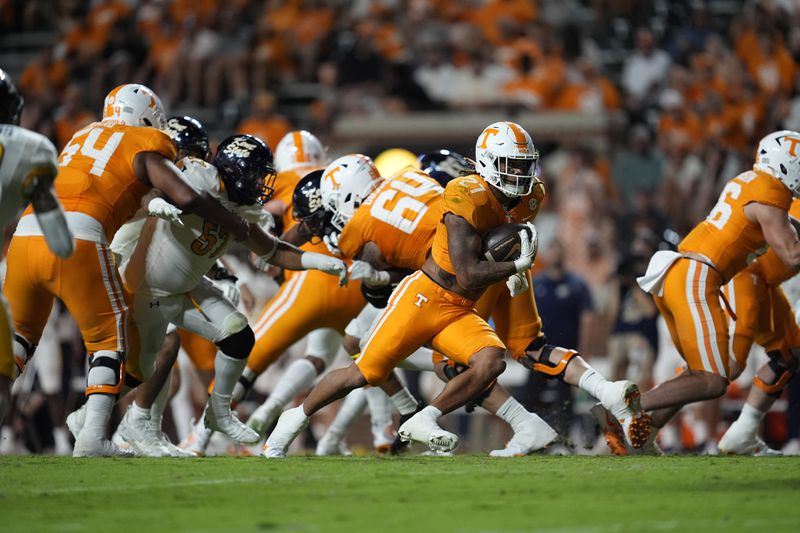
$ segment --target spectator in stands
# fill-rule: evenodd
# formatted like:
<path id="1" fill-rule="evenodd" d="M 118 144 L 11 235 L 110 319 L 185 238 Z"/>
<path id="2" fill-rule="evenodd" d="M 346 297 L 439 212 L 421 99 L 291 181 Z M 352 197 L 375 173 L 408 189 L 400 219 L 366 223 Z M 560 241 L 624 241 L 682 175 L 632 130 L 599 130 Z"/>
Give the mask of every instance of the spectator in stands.
<path id="1" fill-rule="evenodd" d="M 657 47 L 655 37 L 649 29 L 641 28 L 636 32 L 636 48 L 633 54 L 628 57 L 623 66 L 621 84 L 628 97 L 628 107 L 637 110 L 648 104 L 648 100 L 653 94 L 653 89 L 657 88 L 666 78 L 671 61 L 669 54 Z"/>
<path id="2" fill-rule="evenodd" d="M 633 196 L 640 191 L 655 191 L 661 181 L 663 161 L 655 152 L 651 134 L 647 127 L 642 124 L 637 124 L 628 131 L 628 143 L 617 152 L 612 165 L 612 177 L 621 196 L 626 203 L 630 203 Z"/>
<path id="3" fill-rule="evenodd" d="M 255 135 L 263 140 L 274 150 L 281 138 L 292 129 L 292 124 L 283 116 L 276 112 L 276 99 L 273 93 L 266 91 L 260 91 L 253 96 L 250 106 L 250 114 L 237 128 L 238 133 Z"/>
<path id="4" fill-rule="evenodd" d="M 223 90 L 227 90 L 227 98 L 244 103 L 247 99 L 247 79 L 245 70 L 249 52 L 249 45 L 252 38 L 252 25 L 243 24 L 243 12 L 236 9 L 233 4 L 220 13 L 218 17 L 219 27 L 218 31 L 220 42 L 224 42 L 224 46 L 219 49 L 209 58 L 204 82 L 205 94 L 205 105 L 209 107 L 217 107 L 221 101 Z"/>
<path id="5" fill-rule="evenodd" d="M 421 52 L 421 63 L 415 70 L 413 74 L 414 79 L 423 89 L 431 100 L 444 104 L 450 100 L 450 88 L 454 86 L 456 77 L 456 68 L 447 58 L 446 51 L 443 46 L 435 45 Z"/>
<path id="6" fill-rule="evenodd" d="M 601 75 L 595 65 L 587 59 L 581 58 L 576 61 L 569 78 L 571 80 L 558 99 L 556 107 L 560 109 L 576 111 L 584 113 L 600 113 L 620 108 L 620 97 L 616 86 L 607 78 Z"/>
<path id="7" fill-rule="evenodd" d="M 83 127 L 96 120 L 96 116 L 87 109 L 83 104 L 83 91 L 79 85 L 72 84 L 65 89 L 62 105 L 56 109 L 54 117 L 54 127 L 57 149 L 62 150 L 71 138 L 73 134 Z"/>

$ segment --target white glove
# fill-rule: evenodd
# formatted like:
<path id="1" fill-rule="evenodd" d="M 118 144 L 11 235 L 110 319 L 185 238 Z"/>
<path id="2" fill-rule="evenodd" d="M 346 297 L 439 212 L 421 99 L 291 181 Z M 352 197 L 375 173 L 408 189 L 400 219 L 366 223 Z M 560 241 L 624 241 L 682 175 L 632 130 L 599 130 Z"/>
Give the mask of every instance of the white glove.
<path id="1" fill-rule="evenodd" d="M 331 253 L 340 257 L 342 254 L 338 247 L 338 243 L 339 233 L 331 233 L 324 236 L 322 239 L 324 243 Z"/>
<path id="2" fill-rule="evenodd" d="M 222 279 L 220 280 L 212 280 L 212 283 L 222 292 L 224 297 L 233 304 L 234 307 L 238 307 L 241 298 L 241 294 L 239 289 L 234 281 L 230 279 Z"/>
<path id="3" fill-rule="evenodd" d="M 182 211 L 162 198 L 156 197 L 151 200 L 148 204 L 148 211 L 149 215 L 158 217 L 181 226 L 184 225 L 180 218 Z"/>
<path id="4" fill-rule="evenodd" d="M 333 275 L 338 275 L 340 287 L 347 285 L 347 265 L 340 259 L 313 252 L 304 252 L 301 256 L 301 264 L 304 269 L 312 269 L 321 271 Z"/>
<path id="5" fill-rule="evenodd" d="M 272 214 L 266 211 L 262 210 L 257 223 L 260 228 L 266 233 L 270 233 L 276 226 L 274 218 Z"/>
<path id="6" fill-rule="evenodd" d="M 525 275 L 520 273 L 518 273 L 511 276 L 507 279 L 506 284 L 509 290 L 510 294 L 512 298 L 524 293 L 528 291 L 529 287 L 527 279 Z"/>
<path id="7" fill-rule="evenodd" d="M 349 279 L 353 280 L 357 280 L 361 279 L 367 285 L 373 287 L 379 287 L 388 285 L 391 281 L 389 273 L 382 270 L 377 270 L 371 266 L 368 262 L 357 260 L 352 263 L 349 269 L 350 274 Z"/>
<path id="8" fill-rule="evenodd" d="M 529 222 L 525 224 L 531 231 L 530 237 L 527 231 L 523 230 L 519 232 L 521 243 L 520 257 L 514 262 L 517 273 L 522 273 L 531 268 L 536 257 L 538 246 L 538 233 L 535 226 Z"/>

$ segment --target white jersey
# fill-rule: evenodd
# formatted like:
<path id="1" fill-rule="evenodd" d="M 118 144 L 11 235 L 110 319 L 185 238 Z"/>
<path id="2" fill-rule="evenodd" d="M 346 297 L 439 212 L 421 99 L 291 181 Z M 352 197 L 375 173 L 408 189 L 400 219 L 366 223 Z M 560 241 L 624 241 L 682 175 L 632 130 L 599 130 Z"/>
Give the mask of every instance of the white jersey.
<path id="1" fill-rule="evenodd" d="M 58 155 L 52 143 L 42 135 L 14 125 L 0 125 L 0 227 L 3 227 L 20 215 L 29 202 L 22 195 L 23 184 L 29 179 L 35 175 L 35 171 L 43 167 L 51 167 L 55 173 Z"/>
<path id="2" fill-rule="evenodd" d="M 223 227 L 193 214 L 185 214 L 180 216 L 183 226 L 150 216 L 144 223 L 133 221 L 123 226 L 115 236 L 111 246 L 112 251 L 122 257 L 121 273 L 128 289 L 138 293 L 143 288 L 152 295 L 173 295 L 187 293 L 197 286 L 203 276 L 226 250 L 230 242 L 230 235 Z M 242 206 L 229 201 L 215 167 L 199 159 L 188 157 L 179 162 L 184 180 L 198 193 L 206 192 L 221 202 L 223 206 L 250 222 L 259 222 L 262 210 L 260 205 Z"/>

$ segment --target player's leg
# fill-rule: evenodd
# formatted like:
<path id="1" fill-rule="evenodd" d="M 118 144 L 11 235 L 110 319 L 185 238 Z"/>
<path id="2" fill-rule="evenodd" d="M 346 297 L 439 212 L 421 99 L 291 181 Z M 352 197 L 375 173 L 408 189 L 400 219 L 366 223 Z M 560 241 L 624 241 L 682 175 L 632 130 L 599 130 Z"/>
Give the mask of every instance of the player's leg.
<path id="1" fill-rule="evenodd" d="M 219 348 L 215 361 L 214 387 L 211 393 L 204 417 L 206 426 L 212 430 L 224 432 L 237 443 L 252 444 L 259 440 L 258 434 L 244 424 L 232 413 L 231 406 L 233 390 L 247 363 L 247 359 L 255 342 L 253 331 L 249 326 L 245 317 L 222 295 L 221 291 L 204 279 L 184 299 L 184 311 L 173 321 L 176 325 L 213 341 Z"/>
<path id="2" fill-rule="evenodd" d="M 255 410 L 247 422 L 248 426 L 254 429 L 262 436 L 269 430 L 285 407 L 290 402 L 299 394 L 310 389 L 316 379 L 333 360 L 337 353 L 341 344 L 341 335 L 334 328 L 321 328 L 311 332 L 306 336 L 307 342 L 305 353 L 305 357 L 293 361 L 286 369 L 266 401 Z"/>
<path id="3" fill-rule="evenodd" d="M 778 286 L 770 290 L 771 313 L 764 313 L 765 316 L 771 316 L 772 329 L 760 332 L 755 341 L 764 346 L 770 361 L 757 371 L 745 404 L 738 418 L 720 439 L 719 446 L 720 452 L 726 454 L 755 455 L 775 454 L 780 453 L 769 449 L 758 436 L 759 426 L 767 412 L 778 398 L 800 367 L 800 329 L 796 323 L 789 303 L 784 293 Z"/>
<path id="4" fill-rule="evenodd" d="M 362 415 L 367 406 L 366 388 L 360 388 L 352 391 L 345 397 L 334 419 L 326 430 L 323 436 L 318 442 L 315 454 L 319 456 L 342 455 L 351 455 L 344 442 L 344 436 L 350 428 L 355 419 Z"/>
<path id="5" fill-rule="evenodd" d="M 52 426 L 52 431 L 55 447 L 54 451 L 55 455 L 66 456 L 72 456 L 72 445 L 69 439 L 69 433 L 65 425 L 64 401 L 61 394 L 63 374 L 62 369 L 63 356 L 55 324 L 58 316 L 58 310 L 54 306 L 37 348 L 37 355 L 31 362 L 35 369 L 41 392 L 45 395 L 46 403 Z"/>
<path id="6" fill-rule="evenodd" d="M 5 299 L 0 292 L 0 426 L 2 426 L 6 413 L 10 407 L 11 402 L 10 387 L 16 371 L 15 366 L 12 345 L 12 333 L 11 326 L 6 307 Z"/>

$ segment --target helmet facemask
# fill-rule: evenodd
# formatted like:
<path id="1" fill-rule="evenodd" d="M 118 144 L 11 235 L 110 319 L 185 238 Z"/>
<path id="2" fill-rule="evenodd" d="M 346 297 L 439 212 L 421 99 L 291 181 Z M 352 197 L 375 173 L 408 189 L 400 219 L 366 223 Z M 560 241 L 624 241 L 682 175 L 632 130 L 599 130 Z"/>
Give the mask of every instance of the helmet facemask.
<path id="1" fill-rule="evenodd" d="M 539 173 L 539 152 L 535 150 L 530 154 L 516 154 L 512 156 L 500 156 L 487 149 L 481 157 L 484 168 L 481 174 L 487 182 L 499 189 L 506 195 L 510 197 L 518 197 L 527 195 L 531 193 Z"/>

